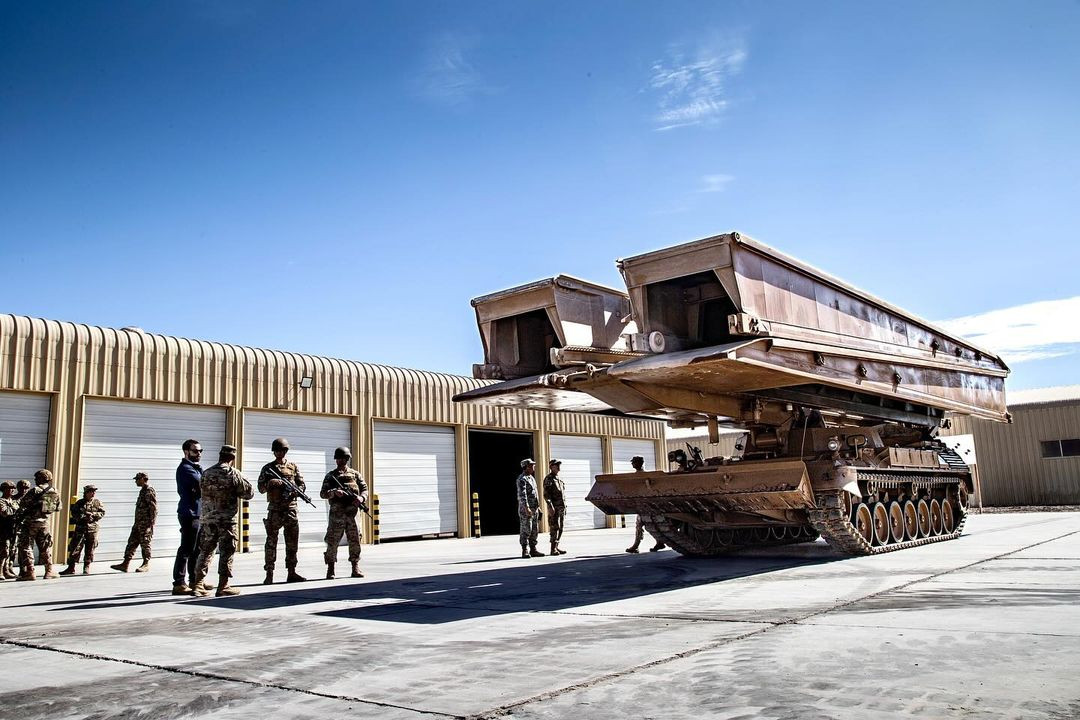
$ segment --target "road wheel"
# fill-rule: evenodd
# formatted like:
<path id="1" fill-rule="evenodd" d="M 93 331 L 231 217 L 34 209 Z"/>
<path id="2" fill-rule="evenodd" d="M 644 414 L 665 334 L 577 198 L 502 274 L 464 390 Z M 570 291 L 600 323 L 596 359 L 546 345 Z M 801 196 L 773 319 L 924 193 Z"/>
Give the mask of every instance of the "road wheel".
<path id="1" fill-rule="evenodd" d="M 943 520 L 941 504 L 937 499 L 933 499 L 930 503 L 931 534 L 935 536 L 941 534 L 943 527 Z"/>
<path id="2" fill-rule="evenodd" d="M 890 523 L 888 511 L 884 503 L 874 503 L 872 510 L 873 518 L 873 532 L 875 545 L 888 545 L 890 534 Z"/>
<path id="3" fill-rule="evenodd" d="M 928 537 L 931 532 L 931 516 L 929 503 L 924 498 L 920 498 L 917 503 L 918 527 L 918 537 L 923 538 Z"/>
<path id="4" fill-rule="evenodd" d="M 941 501 L 941 506 L 943 525 L 943 529 L 946 534 L 951 534 L 955 529 L 956 524 L 954 510 L 952 502 L 947 497 Z"/>
<path id="5" fill-rule="evenodd" d="M 853 524 L 856 530 L 863 539 L 868 543 L 873 543 L 873 519 L 872 514 L 868 506 L 864 503 L 860 503 L 854 510 L 853 519 Z"/>
<path id="6" fill-rule="evenodd" d="M 893 501 L 888 507 L 890 533 L 893 543 L 903 542 L 905 538 L 905 518 L 902 504 L 897 501 Z"/>
<path id="7" fill-rule="evenodd" d="M 903 508 L 905 524 L 905 531 L 907 539 L 915 539 L 919 537 L 919 523 L 918 512 L 915 504 L 912 500 L 908 500 L 903 503 Z"/>

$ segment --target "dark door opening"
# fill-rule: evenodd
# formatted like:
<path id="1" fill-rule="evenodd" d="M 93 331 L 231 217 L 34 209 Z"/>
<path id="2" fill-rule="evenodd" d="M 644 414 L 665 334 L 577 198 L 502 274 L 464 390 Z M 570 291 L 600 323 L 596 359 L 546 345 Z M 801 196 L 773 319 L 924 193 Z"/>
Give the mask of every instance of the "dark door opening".
<path id="1" fill-rule="evenodd" d="M 469 467 L 470 493 L 478 493 L 479 499 L 481 536 L 517 534 L 519 530 L 518 521 L 515 479 L 521 473 L 520 463 L 522 459 L 533 457 L 533 434 L 526 433 L 469 430 Z"/>

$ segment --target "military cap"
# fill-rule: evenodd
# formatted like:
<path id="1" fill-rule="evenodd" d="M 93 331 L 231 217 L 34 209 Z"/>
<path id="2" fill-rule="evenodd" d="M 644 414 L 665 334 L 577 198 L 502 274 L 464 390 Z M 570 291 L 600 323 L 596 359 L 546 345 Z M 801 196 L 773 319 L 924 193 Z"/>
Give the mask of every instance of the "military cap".
<path id="1" fill-rule="evenodd" d="M 554 458 L 552 458 L 549 462 L 549 467 L 559 464 L 561 465 L 561 460 Z"/>
<path id="2" fill-rule="evenodd" d="M 220 455 L 230 455 L 235 457 L 237 453 L 237 447 L 230 445 L 222 445 L 220 451 Z"/>
<path id="3" fill-rule="evenodd" d="M 98 488 L 94 485 L 92 484 L 88 484 L 83 487 L 83 492 L 85 493 L 93 491 L 96 492 Z"/>
<path id="4" fill-rule="evenodd" d="M 16 483 L 16 487 L 29 488 L 31 484 L 29 480 L 21 479 Z"/>
<path id="5" fill-rule="evenodd" d="M 137 480 L 142 478 L 149 479 L 149 476 L 144 472 L 140 472 L 136 473 L 133 479 Z"/>
<path id="6" fill-rule="evenodd" d="M 54 478 L 52 473 L 47 469 L 42 469 L 35 472 L 34 477 L 35 482 L 52 482 Z"/>
<path id="7" fill-rule="evenodd" d="M 526 458 L 521 461 L 520 464 L 521 467 L 524 468 L 529 465 L 535 465 L 535 461 L 530 458 Z"/>
<path id="8" fill-rule="evenodd" d="M 0 482 L 0 491 L 7 490 L 5 489 L 10 489 L 15 490 L 15 484 L 9 481 Z"/>
<path id="9" fill-rule="evenodd" d="M 334 454 L 334 459 L 343 458 L 351 458 L 351 450 L 347 447 L 342 446 L 335 449 Z"/>

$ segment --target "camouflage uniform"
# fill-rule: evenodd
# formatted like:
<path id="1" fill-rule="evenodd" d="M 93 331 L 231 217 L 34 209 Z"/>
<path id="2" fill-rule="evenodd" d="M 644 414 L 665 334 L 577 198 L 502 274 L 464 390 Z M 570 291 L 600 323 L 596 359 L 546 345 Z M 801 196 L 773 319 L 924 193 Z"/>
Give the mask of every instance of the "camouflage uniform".
<path id="1" fill-rule="evenodd" d="M 257 481 L 258 492 L 266 494 L 268 502 L 268 515 L 263 521 L 266 531 L 266 539 L 264 549 L 264 570 L 270 572 L 275 568 L 279 532 L 283 529 L 286 556 L 285 563 L 287 569 L 294 572 L 297 562 L 297 550 L 299 534 L 297 497 L 285 489 L 282 482 L 275 477 L 275 472 L 290 480 L 302 491 L 306 492 L 306 485 L 298 468 L 294 463 L 286 461 L 279 464 L 276 460 L 263 466 Z"/>
<path id="2" fill-rule="evenodd" d="M 563 532 L 566 511 L 565 496 L 565 484 L 556 472 L 551 472 L 543 479 L 543 485 L 545 501 L 549 509 L 549 529 L 551 549 L 551 554 L 565 554 L 557 548 Z"/>
<path id="3" fill-rule="evenodd" d="M 26 579 L 34 579 L 34 558 L 32 546 L 36 545 L 40 557 L 45 567 L 45 575 L 47 579 L 54 577 L 52 551 L 53 539 L 49 529 L 49 516 L 62 508 L 61 498 L 50 482 L 41 484 L 28 490 L 20 499 L 20 511 L 25 519 L 19 541 L 20 577 Z"/>
<path id="4" fill-rule="evenodd" d="M 13 536 L 9 556 L 9 563 L 11 567 L 19 567 L 21 563 L 19 556 L 19 543 L 24 532 L 25 526 L 25 517 L 20 518 L 17 514 L 14 524 L 13 531 Z M 11 499 L 15 501 L 16 507 L 18 507 L 22 497 L 29 491 L 29 482 L 25 480 L 20 480 L 16 485 L 16 490 Z"/>
<path id="5" fill-rule="evenodd" d="M 527 547 L 535 550 L 538 534 L 538 518 L 539 501 L 535 479 L 532 475 L 526 475 L 523 471 L 516 480 L 519 520 L 519 539 L 523 550 Z M 526 514 L 526 508 L 532 511 L 531 515 Z"/>
<path id="6" fill-rule="evenodd" d="M 157 514 L 157 499 L 155 489 L 148 484 L 141 487 L 136 503 L 134 521 L 127 543 L 124 554 L 124 563 L 129 563 L 134 556 L 137 547 L 141 547 L 141 555 L 145 564 L 151 557 L 151 545 Z"/>
<path id="7" fill-rule="evenodd" d="M 69 541 L 67 563 L 70 568 L 74 568 L 85 548 L 84 566 L 88 566 L 94 561 L 94 551 L 98 544 L 99 522 L 105 515 L 105 508 L 97 497 L 90 499 L 83 498 L 75 502 L 71 509 L 71 515 L 75 522 L 75 529 Z"/>
<path id="8" fill-rule="evenodd" d="M 355 566 L 359 562 L 361 551 L 361 536 L 356 520 L 359 509 L 350 498 L 330 497 L 330 491 L 339 489 L 338 482 L 347 489 L 357 494 L 366 506 L 367 500 L 367 486 L 359 471 L 351 468 L 341 471 L 336 468 L 325 475 L 320 492 L 320 497 L 328 500 L 329 506 L 328 526 L 324 540 L 326 544 L 324 559 L 327 565 L 331 568 L 336 562 L 339 542 L 344 534 L 349 544 L 349 562 Z"/>
<path id="9" fill-rule="evenodd" d="M 200 519 L 199 552 L 197 564 L 196 587 L 201 586 L 209 570 L 209 566 L 216 546 L 219 554 L 219 593 L 227 584 L 228 578 L 232 577 L 232 563 L 238 539 L 237 516 L 239 499 L 251 499 L 254 493 L 250 482 L 237 470 L 228 464 L 220 462 L 204 472 L 200 481 L 201 504 Z"/>
<path id="10" fill-rule="evenodd" d="M 19 507 L 16 499 L 0 497 L 0 578 L 9 579 L 16 577 L 11 568 L 11 556 L 15 538 L 15 517 Z"/>

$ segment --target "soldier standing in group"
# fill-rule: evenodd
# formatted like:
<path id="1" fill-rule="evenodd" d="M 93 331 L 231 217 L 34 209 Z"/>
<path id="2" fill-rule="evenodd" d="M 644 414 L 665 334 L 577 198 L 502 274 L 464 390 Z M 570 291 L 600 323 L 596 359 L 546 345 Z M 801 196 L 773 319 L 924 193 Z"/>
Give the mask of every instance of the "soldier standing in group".
<path id="1" fill-rule="evenodd" d="M 351 576 L 355 578 L 364 577 L 358 565 L 361 552 L 361 537 L 356 520 L 359 509 L 367 504 L 367 486 L 360 473 L 349 467 L 352 452 L 346 447 L 337 447 L 333 453 L 337 467 L 325 475 L 320 491 L 320 497 L 329 502 L 329 515 L 327 531 L 325 536 L 326 550 L 324 557 L 327 567 L 326 579 L 334 579 L 338 545 L 343 534 L 348 538 Z"/>
<path id="2" fill-rule="evenodd" d="M 53 476 L 50 470 L 42 469 L 35 472 L 34 479 L 36 486 L 28 490 L 20 499 L 20 513 L 24 519 L 19 543 L 20 573 L 16 580 L 25 581 L 36 581 L 32 545 L 36 545 L 45 569 L 44 579 L 52 579 L 58 577 L 53 568 L 53 560 L 52 553 L 53 539 L 49 530 L 49 516 L 63 508 L 60 496 L 53 486 Z"/>
<path id="3" fill-rule="evenodd" d="M 210 589 L 204 582 L 216 546 L 219 554 L 219 581 L 216 596 L 228 596 L 240 594 L 238 590 L 229 586 L 229 579 L 232 575 L 232 562 L 238 540 L 237 516 L 239 499 L 252 499 L 254 492 L 250 483 L 233 465 L 236 458 L 236 447 L 223 444 L 219 453 L 219 462 L 204 472 L 200 481 L 201 502 L 199 546 L 196 580 L 191 593 L 197 596 L 207 596 Z"/>
<path id="4" fill-rule="evenodd" d="M 12 546 L 15 540 L 16 515 L 18 511 L 18 503 L 13 497 L 15 485 L 9 481 L 0 482 L 0 579 L 12 579 L 17 576 L 12 569 L 11 556 Z"/>
<path id="5" fill-rule="evenodd" d="M 536 547 L 540 515 L 539 510 L 539 501 L 534 473 L 535 469 L 535 462 L 531 459 L 525 459 L 520 462 L 522 470 L 516 481 L 519 518 L 519 538 L 522 551 L 522 558 L 537 557 L 545 556 Z"/>
<path id="6" fill-rule="evenodd" d="M 266 575 L 263 584 L 272 584 L 276 561 L 279 531 L 283 530 L 286 552 L 287 582 L 300 582 L 306 580 L 296 572 L 298 540 L 299 534 L 297 496 L 281 478 L 287 479 L 302 492 L 306 491 L 306 485 L 296 464 L 285 460 L 290 445 L 285 438 L 273 439 L 271 447 L 275 460 L 263 466 L 257 481 L 258 491 L 267 495 L 268 513 L 264 521 L 266 536 L 264 552 L 264 568 Z"/>
<path id="7" fill-rule="evenodd" d="M 117 571 L 128 572 L 129 565 L 134 556 L 136 547 L 141 547 L 142 563 L 134 572 L 148 572 L 151 555 L 151 545 L 157 513 L 157 504 L 156 491 L 149 483 L 149 478 L 146 473 L 140 472 L 134 476 L 135 483 L 140 489 L 135 508 L 134 522 L 127 542 L 122 563 L 110 566 Z"/>
<path id="8" fill-rule="evenodd" d="M 19 552 L 18 548 L 25 526 L 25 516 L 19 513 L 16 513 L 13 532 L 14 534 L 9 555 L 9 566 L 13 568 L 20 566 Z M 17 482 L 15 486 L 15 491 L 11 498 L 18 507 L 23 496 L 29 491 L 31 484 L 28 480 L 22 479 Z"/>
<path id="9" fill-rule="evenodd" d="M 549 472 L 543 481 L 543 486 L 545 501 L 549 509 L 550 555 L 557 555 L 566 554 L 566 551 L 559 548 L 564 526 L 564 521 L 566 512 L 565 497 L 565 484 L 559 476 L 561 468 L 561 461 L 553 458 L 549 463 Z"/>
<path id="10" fill-rule="evenodd" d="M 172 595 L 188 595 L 195 583 L 198 553 L 198 537 L 200 529 L 200 482 L 203 472 L 200 463 L 202 452 L 201 444 L 196 439 L 188 439 L 181 445 L 184 456 L 176 470 L 176 485 L 179 498 L 177 512 L 180 529 L 180 544 L 177 551 L 173 571 Z"/>
<path id="11" fill-rule="evenodd" d="M 644 529 L 642 518 L 639 513 L 636 521 L 634 541 L 632 545 L 626 549 L 627 553 L 637 554 L 639 546 L 643 539 Z M 631 460 L 631 464 L 635 472 L 639 473 L 644 472 L 644 458 L 641 456 L 634 456 Z M 657 540 L 654 546 L 650 548 L 650 552 L 654 552 L 665 549 L 666 545 L 661 541 Z"/>
<path id="12" fill-rule="evenodd" d="M 83 489 L 83 497 L 74 504 L 70 510 L 74 523 L 74 531 L 69 541 L 68 549 L 67 568 L 58 574 L 63 575 L 73 575 L 80 556 L 83 553 L 83 575 L 90 575 L 90 568 L 98 542 L 99 522 L 106 514 L 103 504 L 96 497 L 97 488 L 93 485 L 86 485 Z"/>

